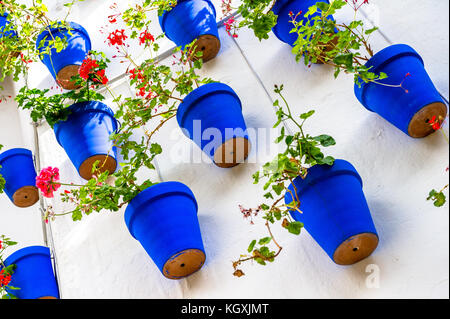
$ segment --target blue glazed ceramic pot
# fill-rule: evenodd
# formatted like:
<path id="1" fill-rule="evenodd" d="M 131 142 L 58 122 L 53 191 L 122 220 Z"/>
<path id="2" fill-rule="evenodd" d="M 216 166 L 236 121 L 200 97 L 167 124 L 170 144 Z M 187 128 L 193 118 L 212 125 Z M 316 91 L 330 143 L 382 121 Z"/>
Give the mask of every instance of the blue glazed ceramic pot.
<path id="1" fill-rule="evenodd" d="M 100 102 L 94 101 L 76 103 L 69 107 L 71 113 L 66 121 L 60 121 L 54 125 L 54 131 L 57 141 L 64 149 L 81 177 L 88 180 L 92 177 L 92 166 L 96 161 L 100 161 L 100 172 L 108 171 L 114 173 L 117 166 L 117 150 L 113 142 L 109 137 L 118 129 L 118 123 L 114 116 L 114 112 L 106 105 Z"/>
<path id="2" fill-rule="evenodd" d="M 368 110 L 376 113 L 409 136 L 417 138 L 424 137 L 435 132 L 429 122 L 434 116 L 441 122 L 446 118 L 447 108 L 443 99 L 435 87 L 424 67 L 424 62 L 418 53 L 408 45 L 402 44 L 396 44 L 388 47 L 375 54 L 366 64 L 374 74 L 386 73 L 388 77 L 378 81 L 380 84 L 370 82 L 355 84 L 354 91 L 357 98 Z M 402 84 L 402 87 L 392 87 L 381 84 L 393 85 Z"/>
<path id="3" fill-rule="evenodd" d="M 34 205 L 39 199 L 39 193 L 36 184 L 36 173 L 32 153 L 30 150 L 21 148 L 14 148 L 6 151 L 0 154 L 0 174 L 2 175 L 6 182 L 4 191 L 10 199 L 12 203 L 19 207 L 28 207 Z"/>
<path id="4" fill-rule="evenodd" d="M 41 246 L 30 246 L 17 251 L 9 256 L 5 261 L 5 265 L 7 266 L 15 264 L 16 268 L 13 275 L 11 277 L 11 281 L 9 285 L 21 289 L 15 290 L 9 290 L 7 291 L 20 299 L 59 299 L 59 293 L 57 284 L 53 270 L 49 248 Z"/>
<path id="5" fill-rule="evenodd" d="M 227 85 L 220 83 L 211 83 L 202 86 L 191 92 L 183 101 L 180 105 L 177 112 L 177 120 L 185 135 L 192 139 L 214 162 L 218 167 L 233 167 L 244 161 L 247 157 L 250 151 L 250 144 L 245 121 L 242 112 L 242 106 L 239 98 L 232 88 Z"/>
<path id="6" fill-rule="evenodd" d="M 132 236 L 138 240 L 164 276 L 170 279 L 179 279 L 188 276 L 197 271 L 203 266 L 206 258 L 197 215 L 198 207 L 193 192 L 185 185 L 178 182 L 164 182 L 152 186 L 141 192 L 129 204 L 125 212 L 125 222 Z"/>
<path id="7" fill-rule="evenodd" d="M 335 263 L 343 265 L 349 265 L 357 262 L 369 256 L 376 248 L 378 244 L 378 236 L 362 188 L 362 182 L 361 178 L 355 169 L 349 162 L 342 160 L 336 160 L 333 166 L 323 165 L 317 165 L 310 168 L 306 178 L 297 177 L 289 187 L 285 197 L 286 204 L 292 203 L 293 199 L 300 204 L 300 211 L 292 211 L 291 216 L 297 221 L 303 223 L 304 227 Z"/>
<path id="8" fill-rule="evenodd" d="M 184 47 L 197 39 L 197 50 L 203 51 L 203 61 L 208 61 L 214 58 L 218 53 L 220 49 L 220 40 L 216 20 L 216 13 L 215 8 L 210 0 L 178 0 L 177 5 L 169 11 L 165 11 L 159 18 L 159 22 L 162 29 L 166 36 L 178 46 Z"/>
<path id="9" fill-rule="evenodd" d="M 69 21 L 68 26 L 63 26 L 47 27 L 44 31 L 40 33 L 37 39 L 36 47 L 41 54 L 41 59 L 57 82 L 65 89 L 70 90 L 76 89 L 77 87 L 71 80 L 72 76 L 76 76 L 81 65 L 87 54 L 91 49 L 91 41 L 88 33 L 81 25 Z M 59 52 L 54 48 L 50 49 L 50 54 L 43 53 L 47 47 L 49 41 L 54 38 L 66 39 L 68 46 Z"/>
<path id="10" fill-rule="evenodd" d="M 10 21 L 8 19 L 8 13 L 4 13 L 3 15 L 0 15 L 0 39 L 3 37 L 9 37 L 13 38 L 17 36 L 17 33 L 13 30 L 4 31 L 5 27 L 10 24 Z"/>

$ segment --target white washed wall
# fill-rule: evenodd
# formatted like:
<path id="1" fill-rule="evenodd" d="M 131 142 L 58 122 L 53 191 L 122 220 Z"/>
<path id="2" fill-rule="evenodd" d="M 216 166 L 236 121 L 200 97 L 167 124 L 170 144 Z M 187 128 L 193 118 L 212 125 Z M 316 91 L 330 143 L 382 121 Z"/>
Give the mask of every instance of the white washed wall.
<path id="1" fill-rule="evenodd" d="M 191 153 L 201 155 L 197 147 L 181 134 L 175 120 L 169 123 L 157 136 L 165 151 L 157 160 L 158 172 L 152 172 L 150 176 L 164 181 L 177 180 L 187 184 L 193 191 L 199 203 L 199 219 L 207 255 L 207 262 L 200 272 L 180 281 L 173 281 L 164 278 L 137 241 L 130 236 L 123 219 L 123 212 L 92 215 L 75 224 L 68 215 L 51 223 L 48 230 L 56 261 L 62 298 L 404 298 L 449 298 L 449 235 L 448 204 L 440 210 L 425 200 L 429 190 L 447 183 L 448 145 L 439 133 L 419 140 L 409 138 L 382 119 L 364 109 L 354 97 L 352 77 L 343 75 L 334 81 L 332 70 L 325 66 L 306 67 L 295 61 L 289 47 L 272 35 L 268 41 L 259 42 L 250 31 L 243 30 L 235 41 L 221 28 L 220 32 L 222 47 L 218 57 L 204 65 L 202 73 L 231 86 L 241 98 L 248 128 L 271 128 L 275 118 L 272 105 L 274 84 L 285 84 L 285 95 L 297 114 L 313 108 L 317 111 L 308 128 L 313 133 L 325 133 L 334 136 L 338 144 L 329 150 L 332 156 L 348 160 L 357 168 L 364 181 L 364 189 L 380 239 L 379 247 L 372 256 L 354 266 L 336 266 L 304 230 L 298 238 L 276 228 L 274 233 L 285 248 L 276 262 L 266 267 L 251 264 L 243 266 L 246 277 L 233 278 L 231 262 L 242 253 L 250 241 L 265 232 L 262 221 L 252 226 L 242 218 L 237 205 L 254 206 L 262 202 L 262 185 L 253 185 L 251 175 L 277 151 L 270 140 L 254 141 L 249 163 L 230 169 L 221 169 L 209 163 L 196 164 L 185 163 Z M 443 96 L 448 100 L 449 36 L 449 1 L 435 0 L 374 0 L 365 8 L 364 17 L 380 26 L 381 30 L 372 39 L 375 52 L 393 43 L 405 43 L 411 45 L 423 56 L 428 71 Z M 44 244 L 38 205 L 27 209 L 17 209 L 3 194 L 0 198 L 0 234 L 5 233 L 20 242 L 19 248 L 34 244 Z M 0 142 L 5 148 L 20 147 L 34 148 L 33 130 L 25 113 L 17 112 L 15 102 L 0 103 Z M 116 53 L 103 42 L 106 36 L 99 31 L 106 23 L 112 1 L 87 0 L 74 8 L 71 20 L 82 24 L 90 32 L 94 49 L 103 51 L 111 56 Z M 62 178 L 76 182 L 81 180 L 48 126 L 43 124 L 39 129 L 41 166 L 60 166 Z M 43 65 L 34 63 L 29 80 L 30 85 L 47 88 L 55 84 Z M 372 264 L 380 270 L 380 288 L 370 288 L 365 284 Z M 62 15 L 62 1 L 52 1 L 50 9 L 55 18 Z M 125 65 L 116 65 L 107 70 L 110 79 L 123 73 Z M 118 82 L 116 89 L 125 94 L 132 94 L 126 82 Z M 4 84 L 8 93 L 21 87 L 8 80 Z M 53 206 L 63 212 L 64 207 L 54 201 Z M 165 41 L 162 51 L 171 47 L 172 43 Z M 125 8 L 128 1 L 115 1 Z M 215 0 L 217 11 L 220 17 L 219 0 Z M 156 23 L 154 33 L 161 32 Z"/>

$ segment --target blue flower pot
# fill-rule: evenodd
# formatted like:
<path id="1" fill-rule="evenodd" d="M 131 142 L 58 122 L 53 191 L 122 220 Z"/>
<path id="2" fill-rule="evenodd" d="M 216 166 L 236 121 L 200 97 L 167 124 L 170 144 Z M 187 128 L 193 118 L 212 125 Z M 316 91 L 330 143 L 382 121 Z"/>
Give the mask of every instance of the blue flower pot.
<path id="1" fill-rule="evenodd" d="M 74 82 L 71 81 L 72 76 L 76 76 L 81 65 L 87 54 L 91 49 L 91 40 L 86 30 L 80 25 L 70 21 L 69 28 L 62 26 L 48 27 L 37 37 L 36 48 L 42 53 L 48 44 L 48 41 L 52 40 L 52 36 L 55 38 L 66 39 L 67 43 L 67 47 L 60 52 L 53 48 L 50 50 L 51 54 L 41 54 L 41 59 L 44 64 L 45 64 L 55 80 L 65 89 L 70 90 L 76 89 L 77 87 Z"/>
<path id="2" fill-rule="evenodd" d="M 36 184 L 36 173 L 32 153 L 30 150 L 21 148 L 14 148 L 0 154 L 0 175 L 2 175 L 6 182 L 4 190 L 7 195 L 14 204 L 19 207 L 28 207 L 34 205 L 39 199 L 39 193 Z"/>
<path id="3" fill-rule="evenodd" d="M 218 167 L 233 167 L 244 161 L 248 156 L 250 149 L 250 144 L 246 126 L 242 111 L 241 101 L 233 89 L 226 85 L 221 83 L 210 83 L 197 88 L 188 95 L 186 97 L 180 105 L 177 112 L 177 120 L 185 135 L 193 140 L 214 162 Z"/>
<path id="4" fill-rule="evenodd" d="M 215 8 L 210 0 L 178 0 L 177 5 L 169 11 L 165 11 L 159 18 L 160 26 L 167 37 L 178 46 L 184 47 L 197 39 L 197 50 L 203 51 L 203 61 L 207 61 L 213 59 L 218 53 L 220 49 L 220 40 L 216 20 L 216 13 Z"/>
<path id="5" fill-rule="evenodd" d="M 103 103 L 95 101 L 76 103 L 69 107 L 71 113 L 66 121 L 60 121 L 54 125 L 54 131 L 57 141 L 64 149 L 81 177 L 87 180 L 92 179 L 92 166 L 96 161 L 100 161 L 99 167 L 101 172 L 107 171 L 114 173 L 117 166 L 117 150 L 113 142 L 109 137 L 118 129 L 118 124 L 111 109 Z"/>
<path id="6" fill-rule="evenodd" d="M 13 30 L 4 31 L 6 26 L 10 24 L 10 22 L 8 19 L 8 13 L 5 12 L 3 15 L 0 15 L 0 39 L 4 37 L 8 37 L 12 38 L 17 36 L 17 33 Z"/>
<path id="7" fill-rule="evenodd" d="M 11 277 L 11 281 L 9 285 L 14 287 L 21 288 L 18 290 L 9 290 L 7 291 L 20 299 L 59 299 L 59 293 L 57 284 L 53 270 L 49 248 L 41 246 L 31 246 L 19 250 L 9 256 L 5 261 L 5 266 L 16 265 L 14 272 Z"/>
<path id="8" fill-rule="evenodd" d="M 297 177 L 289 187 L 285 197 L 286 204 L 292 203 L 294 195 L 295 202 L 300 202 L 300 211 L 292 211 L 291 216 L 297 221 L 303 223 L 304 227 L 308 232 L 333 260 L 336 264 L 345 265 L 353 264 L 369 256 L 376 248 L 378 244 L 378 236 L 362 188 L 362 179 L 351 164 L 343 160 L 336 160 L 333 166 L 323 165 L 316 165 L 309 170 L 306 178 Z"/>
<path id="9" fill-rule="evenodd" d="M 318 2 L 325 2 L 329 3 L 329 0 L 277 0 L 272 10 L 278 17 L 276 26 L 272 28 L 273 32 L 279 40 L 293 46 L 296 41 L 298 37 L 297 33 L 289 33 L 295 27 L 291 21 L 292 19 L 289 14 L 291 11 L 295 16 L 299 11 L 303 12 L 297 17 L 296 21 L 299 22 L 303 19 L 303 15 L 308 11 L 309 7 L 313 6 Z M 316 13 L 310 17 L 314 17 L 320 14 Z"/>
<path id="10" fill-rule="evenodd" d="M 388 47 L 374 55 L 366 64 L 375 75 L 383 72 L 387 74 L 388 78 L 378 81 L 383 84 L 396 85 L 403 83 L 401 87 L 391 87 L 374 83 L 361 83 L 360 87 L 355 83 L 354 91 L 357 98 L 368 110 L 376 113 L 409 136 L 417 138 L 424 137 L 434 132 L 429 122 L 434 116 L 442 122 L 447 114 L 447 108 L 442 98 L 425 70 L 423 61 L 419 54 L 410 46 L 403 44 L 396 44 Z M 406 76 L 409 72 L 410 76 Z"/>
<path id="11" fill-rule="evenodd" d="M 125 212 L 125 222 L 132 236 L 138 240 L 165 277 L 172 279 L 179 279 L 188 276 L 197 271 L 203 266 L 206 258 L 197 215 L 198 207 L 193 192 L 185 185 L 178 182 L 163 182 L 150 187 L 138 194 L 129 204 Z"/>

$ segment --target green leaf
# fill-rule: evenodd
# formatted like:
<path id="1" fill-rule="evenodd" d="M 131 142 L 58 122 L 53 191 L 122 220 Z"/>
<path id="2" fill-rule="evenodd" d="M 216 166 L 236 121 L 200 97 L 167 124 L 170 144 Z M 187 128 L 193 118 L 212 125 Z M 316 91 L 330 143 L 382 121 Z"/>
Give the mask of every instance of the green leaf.
<path id="1" fill-rule="evenodd" d="M 305 120 L 313 115 L 315 112 L 316 111 L 312 110 L 305 113 L 302 113 L 300 116 L 301 119 Z"/>
<path id="2" fill-rule="evenodd" d="M 335 158 L 331 156 L 328 156 L 326 157 L 321 160 L 321 164 L 329 165 L 332 166 L 334 164 L 335 160 Z"/>
<path id="3" fill-rule="evenodd" d="M 259 258 L 255 258 L 255 261 L 261 265 L 266 265 L 265 261 L 261 258 L 257 257 Z"/>
<path id="4" fill-rule="evenodd" d="M 368 35 L 378 30 L 378 27 L 374 27 L 365 31 L 365 34 Z"/>
<path id="5" fill-rule="evenodd" d="M 258 243 L 260 245 L 266 245 L 270 243 L 272 239 L 272 237 L 263 237 L 265 238 L 261 238 Z"/>
<path id="6" fill-rule="evenodd" d="M 428 200 L 432 200 L 434 204 L 434 206 L 438 207 L 442 207 L 446 202 L 446 197 L 442 191 L 439 192 L 434 189 L 432 191 L 431 190 L 427 199 Z"/>
<path id="7" fill-rule="evenodd" d="M 250 244 L 247 250 L 250 254 L 253 250 L 257 242 L 256 240 L 253 240 Z"/>
<path id="8" fill-rule="evenodd" d="M 260 172 L 259 171 L 255 172 L 252 176 L 253 180 L 254 180 L 254 184 L 257 184 L 259 182 Z"/>
<path id="9" fill-rule="evenodd" d="M 322 146 L 327 147 L 337 144 L 336 143 L 334 139 L 334 138 L 328 135 L 323 134 L 315 137 L 313 139 L 319 142 Z"/>
<path id="10" fill-rule="evenodd" d="M 353 61 L 354 53 L 345 53 L 340 55 L 339 55 L 334 58 L 333 61 L 335 64 L 345 66 L 345 68 L 349 69 L 353 69 Z"/>
<path id="11" fill-rule="evenodd" d="M 151 153 L 156 155 L 157 154 L 161 154 L 162 152 L 162 148 L 159 144 L 155 143 L 152 143 L 150 149 L 150 151 Z"/>
<path id="12" fill-rule="evenodd" d="M 284 191 L 285 187 L 284 188 L 284 183 L 282 183 L 278 184 L 272 185 L 272 189 L 274 190 L 277 195 L 279 195 Z"/>
<path id="13" fill-rule="evenodd" d="M 378 80 L 382 80 L 388 78 L 388 75 L 386 73 L 382 72 L 381 71 L 378 77 Z"/>
<path id="14" fill-rule="evenodd" d="M 303 223 L 295 221 L 290 223 L 289 224 L 287 227 L 288 231 L 293 234 L 298 235 L 301 233 L 301 230 L 303 226 Z"/>

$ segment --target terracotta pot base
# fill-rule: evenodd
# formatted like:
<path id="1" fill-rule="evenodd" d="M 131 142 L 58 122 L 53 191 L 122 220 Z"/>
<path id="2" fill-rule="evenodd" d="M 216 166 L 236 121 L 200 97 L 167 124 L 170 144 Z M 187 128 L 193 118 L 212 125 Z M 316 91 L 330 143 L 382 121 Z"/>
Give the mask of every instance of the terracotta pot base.
<path id="1" fill-rule="evenodd" d="M 98 166 L 101 173 L 107 171 L 111 174 L 115 172 L 117 166 L 117 162 L 113 157 L 106 155 L 97 155 L 90 157 L 84 161 L 81 165 L 79 169 L 79 173 L 81 177 L 89 181 L 93 177 L 92 168 L 96 161 L 100 161 Z"/>
<path id="2" fill-rule="evenodd" d="M 214 163 L 218 166 L 222 168 L 230 168 L 238 165 L 244 161 L 248 157 L 250 150 L 251 145 L 248 139 L 240 137 L 238 138 L 233 138 L 227 141 L 220 146 L 216 151 L 214 157 Z"/>
<path id="3" fill-rule="evenodd" d="M 336 250 L 334 254 L 333 259 L 337 264 L 342 265 L 351 265 L 366 258 L 371 255 L 378 245 L 379 239 L 375 234 L 371 233 L 363 233 L 355 236 L 350 237 L 339 246 Z"/>
<path id="4" fill-rule="evenodd" d="M 194 249 L 188 249 L 174 255 L 166 262 L 164 266 L 163 271 L 164 276 L 170 279 L 180 279 L 184 277 L 188 276 L 197 271 L 202 267 L 205 261 L 206 257 L 202 250 Z"/>
<path id="5" fill-rule="evenodd" d="M 33 186 L 24 186 L 16 191 L 13 196 L 13 201 L 15 205 L 22 208 L 29 207 L 35 204 L 39 199 L 39 192 L 37 187 Z"/>
<path id="6" fill-rule="evenodd" d="M 57 81 L 60 86 L 64 89 L 69 90 L 74 90 L 79 88 L 81 86 L 75 84 L 71 79 L 73 76 L 77 76 L 78 75 L 80 66 L 78 65 L 68 65 L 59 71 L 57 75 Z"/>
<path id="7" fill-rule="evenodd" d="M 421 138 L 427 136 L 435 131 L 432 126 L 429 122 L 434 115 L 438 119 L 441 124 L 447 115 L 447 107 L 442 102 L 436 102 L 428 105 L 424 107 L 418 112 L 414 116 L 411 121 L 408 128 L 408 132 L 411 137 L 417 138 Z"/>
<path id="8" fill-rule="evenodd" d="M 216 37 L 212 35 L 206 34 L 208 35 L 203 35 L 198 38 L 196 44 L 196 51 L 202 51 L 203 53 L 202 59 L 204 63 L 212 59 L 217 56 L 217 55 L 220 50 L 221 45 L 220 40 Z"/>

